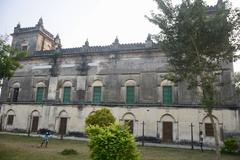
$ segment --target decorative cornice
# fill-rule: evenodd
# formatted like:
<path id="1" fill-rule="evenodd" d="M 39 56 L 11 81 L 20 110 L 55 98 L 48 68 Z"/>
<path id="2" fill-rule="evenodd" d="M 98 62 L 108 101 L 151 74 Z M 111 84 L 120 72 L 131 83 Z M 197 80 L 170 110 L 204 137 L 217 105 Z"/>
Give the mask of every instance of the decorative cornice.
<path id="1" fill-rule="evenodd" d="M 114 45 L 100 46 L 92 46 L 84 47 L 86 46 L 74 48 L 65 48 L 58 50 L 59 54 L 61 55 L 74 54 L 89 53 L 114 52 L 112 53 L 123 51 L 130 51 L 143 50 L 160 49 L 159 45 L 154 43 L 153 44 L 151 47 L 147 47 L 145 43 L 131 43 L 127 44 L 118 44 L 118 47 L 116 48 L 112 46 Z M 58 51 L 56 50 L 47 50 L 45 51 L 35 51 L 32 56 L 49 56 L 54 54 Z"/>

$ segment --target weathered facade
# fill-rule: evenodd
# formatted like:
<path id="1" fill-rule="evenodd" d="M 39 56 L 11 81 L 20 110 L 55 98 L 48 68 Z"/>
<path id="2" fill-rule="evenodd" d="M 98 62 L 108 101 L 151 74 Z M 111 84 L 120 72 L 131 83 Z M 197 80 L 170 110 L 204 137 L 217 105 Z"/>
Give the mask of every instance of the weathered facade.
<path id="1" fill-rule="evenodd" d="M 190 125 L 193 124 L 193 137 L 194 141 L 199 141 L 199 132 L 203 130 L 205 142 L 210 143 L 214 142 L 212 126 L 206 113 L 200 103 L 201 95 L 201 90 L 189 90 L 187 84 L 183 82 L 177 84 L 163 79 L 162 76 L 167 73 L 167 59 L 160 47 L 151 40 L 151 36 L 148 36 L 145 43 L 122 44 L 116 39 L 110 46 L 90 46 L 87 40 L 83 47 L 62 49 L 59 36 L 55 37 L 44 28 L 42 19 L 41 18 L 35 27 L 27 28 L 21 28 L 19 24 L 14 30 L 12 46 L 18 48 L 28 51 L 29 56 L 21 61 L 21 66 L 10 80 L 4 80 L 1 98 L 1 129 L 8 131 L 12 131 L 35 132 L 40 129 L 46 128 L 58 133 L 69 135 L 77 134 L 82 135 L 85 131 L 85 120 L 87 116 L 96 110 L 103 107 L 109 108 L 120 123 L 129 122 L 131 130 L 136 137 L 142 137 L 143 121 L 145 125 L 145 136 L 164 142 L 189 142 L 191 138 L 191 130 Z M 226 100 L 215 107 L 213 113 L 215 117 L 215 121 L 221 138 L 223 133 L 236 133 L 240 131 L 240 110 L 235 103 L 234 99 L 228 97 L 233 97 L 234 89 L 232 84 L 228 82 L 228 85 L 218 89 L 218 93 L 217 98 Z M 219 81 L 224 82 L 230 81 L 233 73 L 233 64 L 228 64 L 224 73 L 219 77 Z"/>

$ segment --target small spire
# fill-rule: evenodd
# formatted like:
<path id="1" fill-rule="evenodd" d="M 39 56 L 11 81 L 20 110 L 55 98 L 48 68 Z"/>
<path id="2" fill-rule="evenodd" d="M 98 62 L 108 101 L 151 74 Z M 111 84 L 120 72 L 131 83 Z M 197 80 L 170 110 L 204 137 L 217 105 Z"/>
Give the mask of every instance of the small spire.
<path id="1" fill-rule="evenodd" d="M 20 22 L 18 22 L 17 27 L 17 28 L 21 28 Z"/>
<path id="2" fill-rule="evenodd" d="M 119 40 L 117 35 L 114 41 L 115 44 L 119 44 Z"/>
<path id="3" fill-rule="evenodd" d="M 222 0 L 218 0 L 217 5 L 222 3 L 223 1 Z"/>
<path id="4" fill-rule="evenodd" d="M 147 38 L 145 42 L 145 47 L 150 48 L 152 47 L 153 43 L 151 36 L 151 34 L 148 34 Z"/>
<path id="5" fill-rule="evenodd" d="M 86 39 L 85 44 L 84 46 L 87 47 L 89 47 L 89 43 L 88 39 Z"/>
<path id="6" fill-rule="evenodd" d="M 152 41 L 150 32 L 147 37 L 147 41 Z"/>
<path id="7" fill-rule="evenodd" d="M 43 20 L 41 16 L 38 22 L 37 26 L 43 26 Z"/>
<path id="8" fill-rule="evenodd" d="M 56 48 L 61 48 L 61 40 L 59 36 L 59 35 L 58 33 L 54 39 L 55 44 L 56 42 Z"/>

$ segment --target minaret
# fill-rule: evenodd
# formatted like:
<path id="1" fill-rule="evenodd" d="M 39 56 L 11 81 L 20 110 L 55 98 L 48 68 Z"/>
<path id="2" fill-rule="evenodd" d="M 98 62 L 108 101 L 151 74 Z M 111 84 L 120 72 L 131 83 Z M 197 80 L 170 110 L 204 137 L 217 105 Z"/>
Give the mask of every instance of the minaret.
<path id="1" fill-rule="evenodd" d="M 61 48 L 62 47 L 61 42 L 61 40 L 58 33 L 54 39 L 55 45 L 56 50 L 57 48 Z"/>
<path id="2" fill-rule="evenodd" d="M 150 48 L 152 47 L 153 43 L 152 39 L 151 38 L 151 34 L 148 34 L 147 39 L 145 42 L 145 47 Z"/>
<path id="3" fill-rule="evenodd" d="M 43 27 L 43 20 L 41 16 L 37 24 L 36 25 L 36 26 L 41 27 Z"/>

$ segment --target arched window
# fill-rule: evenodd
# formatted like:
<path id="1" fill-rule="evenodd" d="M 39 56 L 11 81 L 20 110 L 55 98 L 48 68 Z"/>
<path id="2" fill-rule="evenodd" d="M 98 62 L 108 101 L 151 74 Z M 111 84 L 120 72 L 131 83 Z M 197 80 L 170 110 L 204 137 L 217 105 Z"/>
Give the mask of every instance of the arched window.
<path id="1" fill-rule="evenodd" d="M 66 81 L 63 85 L 63 103 L 65 103 L 66 104 L 71 102 L 71 97 L 72 83 L 70 81 Z"/>
<path id="2" fill-rule="evenodd" d="M 38 82 L 40 83 L 37 83 L 36 88 L 36 97 L 35 98 L 36 102 L 43 102 L 44 98 L 46 85 L 42 82 Z"/>
<path id="3" fill-rule="evenodd" d="M 173 104 L 173 97 L 174 99 L 173 92 L 174 87 L 173 89 L 174 84 L 173 82 L 166 80 L 165 80 L 161 82 L 162 94 L 162 103 L 165 105 L 169 105 Z"/>
<path id="4" fill-rule="evenodd" d="M 101 81 L 97 80 L 93 82 L 92 87 L 93 87 L 92 94 L 93 92 L 92 97 L 92 102 L 97 104 L 101 103 L 102 99 L 102 89 L 103 85 Z"/>
<path id="5" fill-rule="evenodd" d="M 123 123 L 129 126 L 129 132 L 133 134 L 134 134 L 134 130 L 136 129 L 133 129 L 137 126 L 135 126 L 136 124 L 135 123 L 137 122 L 136 118 L 134 114 L 130 112 L 128 112 L 124 114 L 121 120 L 122 120 L 125 122 Z"/>
<path id="6" fill-rule="evenodd" d="M 13 102 L 17 102 L 18 100 L 20 88 L 20 84 L 21 83 L 17 82 L 13 84 L 13 93 L 12 100 Z"/>
<path id="7" fill-rule="evenodd" d="M 135 99 L 136 93 L 136 82 L 133 80 L 129 80 L 125 82 L 126 92 L 125 100 L 126 104 L 134 104 L 136 101 L 136 97 Z"/>
<path id="8" fill-rule="evenodd" d="M 12 126 L 14 122 L 14 118 L 15 114 L 13 110 L 9 110 L 7 113 L 7 123 L 5 123 L 9 126 Z"/>

